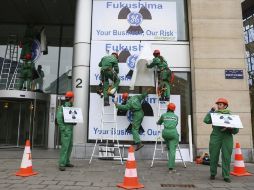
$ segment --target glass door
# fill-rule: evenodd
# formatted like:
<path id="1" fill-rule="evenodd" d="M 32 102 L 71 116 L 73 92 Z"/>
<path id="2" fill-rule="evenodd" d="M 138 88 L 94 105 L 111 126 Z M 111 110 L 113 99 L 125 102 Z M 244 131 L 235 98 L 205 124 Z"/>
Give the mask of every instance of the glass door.
<path id="1" fill-rule="evenodd" d="M 1 121 L 0 130 L 0 147 L 19 147 L 20 145 L 24 145 L 25 141 L 25 139 L 29 137 L 29 132 L 31 129 L 32 124 L 31 121 L 32 116 L 31 105 L 32 101 L 24 101 L 20 102 L 16 101 L 0 100 L 0 123 Z"/>

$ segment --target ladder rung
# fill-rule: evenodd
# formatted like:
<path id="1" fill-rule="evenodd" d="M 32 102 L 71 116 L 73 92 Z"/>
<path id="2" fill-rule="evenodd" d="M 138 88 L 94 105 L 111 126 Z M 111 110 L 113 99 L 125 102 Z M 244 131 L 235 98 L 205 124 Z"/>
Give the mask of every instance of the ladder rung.
<path id="1" fill-rule="evenodd" d="M 102 115 L 116 115 L 113 113 L 105 113 Z"/>
<path id="2" fill-rule="evenodd" d="M 101 146 L 106 149 L 107 149 L 107 152 L 112 151 L 109 149 L 117 149 L 122 147 L 118 146 L 120 147 L 111 146 L 113 147 L 109 146 L 107 147 L 105 146 Z M 106 152 L 106 150 L 103 150 L 103 152 Z"/>
<path id="3" fill-rule="evenodd" d="M 156 148 L 156 151 L 163 151 L 161 150 L 166 151 L 164 149 L 160 149 Z"/>
<path id="4" fill-rule="evenodd" d="M 116 123 L 116 121 L 104 121 L 104 120 L 101 122 L 106 123 Z"/>

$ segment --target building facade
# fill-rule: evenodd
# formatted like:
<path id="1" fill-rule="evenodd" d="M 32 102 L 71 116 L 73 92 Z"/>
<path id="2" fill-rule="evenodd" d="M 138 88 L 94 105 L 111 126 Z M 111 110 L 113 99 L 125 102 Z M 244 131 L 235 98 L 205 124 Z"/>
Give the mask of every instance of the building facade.
<path id="1" fill-rule="evenodd" d="M 210 134 L 212 130 L 211 126 L 204 124 L 203 119 L 206 113 L 210 110 L 217 98 L 224 97 L 229 100 L 229 109 L 234 113 L 240 116 L 244 127 L 234 138 L 234 142 L 240 142 L 246 160 L 252 160 L 253 150 L 253 141 L 251 117 L 251 108 L 245 52 L 241 0 L 178 0 L 156 1 L 131 1 L 77 0 L 67 8 L 60 7 L 58 0 L 53 6 L 50 2 L 45 4 L 50 22 L 38 16 L 38 20 L 32 17 L 33 23 L 38 28 L 43 25 L 48 33 L 48 55 L 42 55 L 36 63 L 42 65 L 46 74 L 44 81 L 44 91 L 51 96 L 51 102 L 48 107 L 49 113 L 46 147 L 57 147 L 57 132 L 54 128 L 54 115 L 57 105 L 56 97 L 71 89 L 74 91 L 75 97 L 74 105 L 82 108 L 84 124 L 77 124 L 74 129 L 74 145 L 73 156 L 77 158 L 86 158 L 90 157 L 93 146 L 94 139 L 92 126 L 97 124 L 90 121 L 100 119 L 93 111 L 93 106 L 98 103 L 94 95 L 96 89 L 96 69 L 95 65 L 102 56 L 115 51 L 121 52 L 116 47 L 121 43 L 128 47 L 149 45 L 151 50 L 159 49 L 168 61 L 170 67 L 175 73 L 175 81 L 171 92 L 175 96 L 174 101 L 179 97 L 178 104 L 180 108 L 181 122 L 181 146 L 189 152 L 189 144 L 193 143 L 194 155 L 198 155 L 208 150 Z M 155 28 L 161 27 L 172 31 L 170 38 L 162 38 L 163 33 L 157 38 L 152 38 L 155 34 L 151 33 L 144 37 L 132 37 L 115 34 L 109 35 L 104 34 L 99 37 L 98 27 L 118 29 L 114 22 L 124 27 L 128 20 L 109 20 L 115 9 L 119 11 L 127 5 L 131 11 L 145 5 L 152 16 L 151 22 Z M 10 27 L 24 31 L 26 25 L 32 21 L 25 17 L 19 21 L 18 25 L 7 20 L 1 25 L 10 31 Z M 140 158 L 151 159 L 154 144 L 148 139 L 146 145 L 137 156 Z M 227 70 L 242 71 L 243 79 L 225 79 Z M 149 30 L 149 18 L 139 25 L 145 32 Z M 5 52 L 4 36 L 8 36 L 10 32 L 1 35 L 1 52 Z M 145 91 L 148 87 L 142 86 L 134 89 L 132 93 L 137 94 Z M 161 5 L 168 8 L 170 12 L 159 13 Z M 121 85 L 119 93 L 128 90 L 127 85 Z M 59 12 L 52 12 L 52 6 L 59 7 Z M 108 14 L 108 16 L 100 18 L 102 14 Z M 193 132 L 190 137 L 190 126 Z M 73 72 L 70 78 L 70 68 Z M 72 80 L 72 86 L 67 84 Z M 144 122 L 149 122 L 149 116 Z M 65 16 L 68 11 L 70 17 Z M 143 4 L 138 7 L 137 3 Z M 129 52 L 133 54 L 134 50 Z"/>

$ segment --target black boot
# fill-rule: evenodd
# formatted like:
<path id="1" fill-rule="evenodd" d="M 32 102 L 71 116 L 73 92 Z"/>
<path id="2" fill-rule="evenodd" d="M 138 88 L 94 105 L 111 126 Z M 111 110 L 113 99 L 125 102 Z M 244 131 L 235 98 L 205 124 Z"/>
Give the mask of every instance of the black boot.
<path id="1" fill-rule="evenodd" d="M 169 101 L 170 100 L 169 97 L 165 97 L 164 100 L 165 101 Z"/>
<path id="2" fill-rule="evenodd" d="M 215 176 L 213 175 L 211 175 L 210 178 L 210 180 L 215 180 Z"/>
<path id="3" fill-rule="evenodd" d="M 224 178 L 224 181 L 228 183 L 231 183 L 231 180 L 228 178 Z"/>
<path id="4" fill-rule="evenodd" d="M 65 171 L 65 167 L 63 166 L 59 166 L 59 170 L 61 171 Z"/>
<path id="5" fill-rule="evenodd" d="M 109 101 L 109 97 L 104 97 L 104 106 L 110 106 Z"/>
<path id="6" fill-rule="evenodd" d="M 74 165 L 69 163 L 70 164 L 66 164 L 66 167 L 74 167 Z"/>
<path id="7" fill-rule="evenodd" d="M 159 100 L 160 101 L 164 101 L 164 97 L 160 97 Z"/>
<path id="8" fill-rule="evenodd" d="M 143 147 L 144 145 L 142 143 L 138 143 L 140 144 L 137 144 L 135 151 L 137 151 Z"/>

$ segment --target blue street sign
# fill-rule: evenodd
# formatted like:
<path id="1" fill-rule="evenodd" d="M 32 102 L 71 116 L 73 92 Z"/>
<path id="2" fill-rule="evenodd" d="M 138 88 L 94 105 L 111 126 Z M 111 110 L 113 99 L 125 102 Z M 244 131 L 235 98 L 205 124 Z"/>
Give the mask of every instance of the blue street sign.
<path id="1" fill-rule="evenodd" d="M 243 79 L 244 78 L 243 75 L 243 70 L 225 70 L 225 79 Z"/>

